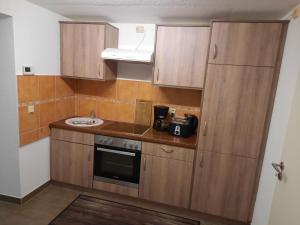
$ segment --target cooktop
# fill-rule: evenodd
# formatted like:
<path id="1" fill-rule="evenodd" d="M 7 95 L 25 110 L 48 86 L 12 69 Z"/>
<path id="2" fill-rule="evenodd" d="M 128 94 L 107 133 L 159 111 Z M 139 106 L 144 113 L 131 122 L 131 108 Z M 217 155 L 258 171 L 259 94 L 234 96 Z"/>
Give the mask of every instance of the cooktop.
<path id="1" fill-rule="evenodd" d="M 111 123 L 103 127 L 103 130 L 105 130 L 117 132 L 130 134 L 137 135 L 143 135 L 150 127 L 148 126 L 136 124 L 131 123 L 117 122 L 111 122 Z"/>

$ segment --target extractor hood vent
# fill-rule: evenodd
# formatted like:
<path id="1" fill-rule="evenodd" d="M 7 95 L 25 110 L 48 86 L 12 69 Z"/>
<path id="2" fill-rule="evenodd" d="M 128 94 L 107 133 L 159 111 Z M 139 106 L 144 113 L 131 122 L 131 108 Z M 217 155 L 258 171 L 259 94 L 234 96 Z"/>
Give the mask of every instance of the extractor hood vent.
<path id="1" fill-rule="evenodd" d="M 108 48 L 103 51 L 102 50 L 101 56 L 103 59 L 110 60 L 124 61 L 133 62 L 148 63 L 152 63 L 153 58 L 153 54 L 151 51 L 137 50 L 115 49 L 117 48 Z"/>

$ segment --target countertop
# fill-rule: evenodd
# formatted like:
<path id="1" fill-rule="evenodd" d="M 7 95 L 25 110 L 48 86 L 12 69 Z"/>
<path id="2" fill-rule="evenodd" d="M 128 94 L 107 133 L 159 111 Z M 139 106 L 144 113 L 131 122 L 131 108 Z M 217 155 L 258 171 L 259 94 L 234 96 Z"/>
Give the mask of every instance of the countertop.
<path id="1" fill-rule="evenodd" d="M 114 123 L 114 121 L 105 120 L 103 124 L 99 126 L 91 127 L 78 127 L 72 126 L 65 124 L 64 120 L 59 120 L 61 121 L 54 122 L 50 124 L 50 128 L 56 128 L 81 132 L 87 133 L 91 133 L 97 135 L 105 135 L 109 136 L 125 138 L 149 142 L 169 145 L 187 148 L 196 149 L 197 135 L 192 136 L 187 138 L 173 136 L 165 132 L 157 131 L 153 128 L 149 128 L 143 135 L 136 135 L 128 133 L 112 131 L 113 130 L 103 129 L 109 124 Z"/>

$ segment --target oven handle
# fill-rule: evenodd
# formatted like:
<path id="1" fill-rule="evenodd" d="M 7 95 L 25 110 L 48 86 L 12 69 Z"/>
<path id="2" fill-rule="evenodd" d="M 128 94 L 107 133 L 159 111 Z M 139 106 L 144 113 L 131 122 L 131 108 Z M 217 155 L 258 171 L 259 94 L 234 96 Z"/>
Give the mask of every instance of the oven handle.
<path id="1" fill-rule="evenodd" d="M 120 151 L 108 149 L 100 148 L 95 149 L 98 151 L 99 151 L 118 154 L 122 155 L 133 156 L 137 155 L 135 153 Z"/>

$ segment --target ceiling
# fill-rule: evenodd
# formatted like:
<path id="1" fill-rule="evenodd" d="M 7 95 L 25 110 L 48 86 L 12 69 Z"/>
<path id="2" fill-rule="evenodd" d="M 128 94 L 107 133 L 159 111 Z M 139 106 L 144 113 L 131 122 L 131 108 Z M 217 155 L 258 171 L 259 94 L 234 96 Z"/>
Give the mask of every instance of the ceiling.
<path id="1" fill-rule="evenodd" d="M 207 21 L 211 19 L 279 19 L 287 13 L 300 2 L 300 0 L 28 0 L 34 3 L 48 9 L 73 19 L 83 19 L 102 20 L 112 22 L 129 22 L 148 23 L 171 22 L 186 22 Z"/>

